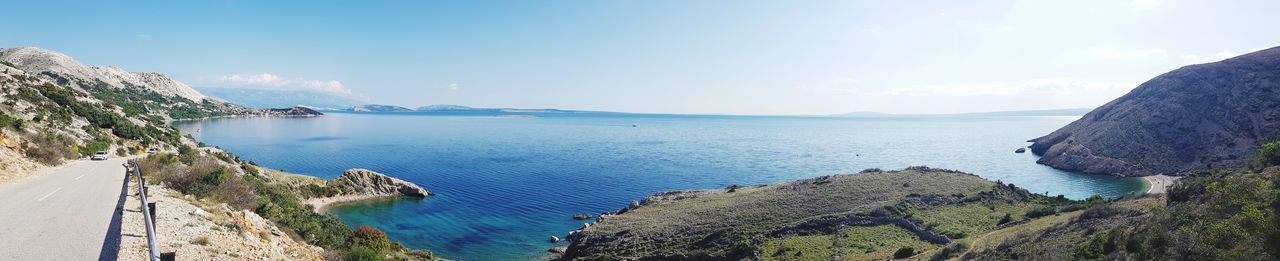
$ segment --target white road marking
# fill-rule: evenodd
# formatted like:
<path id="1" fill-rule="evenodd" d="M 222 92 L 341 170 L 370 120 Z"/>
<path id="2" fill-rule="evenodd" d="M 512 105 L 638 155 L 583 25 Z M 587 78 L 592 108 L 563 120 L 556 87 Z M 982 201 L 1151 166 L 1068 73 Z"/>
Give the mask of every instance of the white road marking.
<path id="1" fill-rule="evenodd" d="M 86 175 L 81 175 L 76 178 L 73 180 L 78 180 Z"/>
<path id="2" fill-rule="evenodd" d="M 61 190 L 62 188 L 60 187 L 58 188 L 46 195 L 36 200 L 37 201 L 41 201 L 49 197 L 55 193 Z"/>

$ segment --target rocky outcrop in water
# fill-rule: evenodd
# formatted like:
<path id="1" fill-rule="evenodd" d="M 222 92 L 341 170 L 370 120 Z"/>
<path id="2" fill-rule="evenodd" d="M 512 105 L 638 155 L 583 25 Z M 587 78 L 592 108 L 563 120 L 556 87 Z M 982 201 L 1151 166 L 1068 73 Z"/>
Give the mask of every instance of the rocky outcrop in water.
<path id="1" fill-rule="evenodd" d="M 432 194 L 414 183 L 390 177 L 380 173 L 365 169 L 348 169 L 335 180 L 343 182 L 351 186 L 355 193 L 362 194 L 374 194 L 378 195 L 389 194 L 399 194 L 408 196 L 423 197 Z"/>
<path id="2" fill-rule="evenodd" d="M 1128 176 L 1142 176 L 1160 174 L 1174 174 L 1197 170 L 1239 164 L 1250 158 L 1258 145 L 1280 138 L 1280 46 L 1236 57 L 1218 62 L 1186 66 L 1156 77 L 1142 84 L 1129 93 L 1096 109 L 1074 122 L 1048 135 L 1031 140 L 1033 153 L 1043 157 L 1036 162 L 1058 168 L 1089 173 Z"/>

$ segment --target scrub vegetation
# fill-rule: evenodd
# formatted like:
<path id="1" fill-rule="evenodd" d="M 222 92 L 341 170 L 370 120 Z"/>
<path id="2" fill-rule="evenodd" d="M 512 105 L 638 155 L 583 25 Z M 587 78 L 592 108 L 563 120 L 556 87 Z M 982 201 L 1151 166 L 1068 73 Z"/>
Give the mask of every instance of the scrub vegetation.
<path id="1" fill-rule="evenodd" d="M 621 214 L 605 215 L 604 220 L 571 237 L 573 242 L 565 258 L 582 260 L 651 258 L 662 259 L 752 259 L 756 257 L 766 260 L 855 260 L 888 259 L 910 253 L 913 257 L 935 252 L 944 255 L 958 255 L 968 250 L 966 239 L 1000 229 L 1026 223 L 1040 216 L 1054 216 L 1062 212 L 1078 211 L 1103 202 L 1095 200 L 1076 201 L 1057 196 L 1032 194 L 1011 184 L 992 182 L 973 175 L 950 170 L 921 167 L 912 167 L 901 171 L 869 171 L 857 174 L 829 176 L 763 186 L 733 188 L 736 192 L 698 193 L 675 200 L 648 199 L 637 208 L 623 210 Z"/>
<path id="2" fill-rule="evenodd" d="M 250 210 L 265 218 L 274 222 L 297 238 L 326 249 L 331 258 L 340 260 L 435 260 L 430 251 L 408 249 L 399 244 L 389 240 L 383 232 L 371 227 L 363 226 L 353 230 L 332 215 L 318 213 L 300 202 L 314 191 L 310 188 L 280 183 L 260 168 L 227 153 L 179 146 L 179 154 L 159 153 L 138 161 L 139 167 L 151 182 L 161 183 L 184 194 L 191 195 L 199 200 L 226 204 L 236 210 Z M 342 191 L 336 188 L 321 189 L 321 191 Z"/>

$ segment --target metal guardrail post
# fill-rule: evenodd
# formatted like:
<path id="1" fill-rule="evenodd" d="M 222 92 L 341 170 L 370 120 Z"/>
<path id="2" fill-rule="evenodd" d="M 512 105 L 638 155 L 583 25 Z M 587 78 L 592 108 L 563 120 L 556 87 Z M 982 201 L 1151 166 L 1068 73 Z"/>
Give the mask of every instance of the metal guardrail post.
<path id="1" fill-rule="evenodd" d="M 155 234 L 155 225 L 153 219 L 153 210 L 147 200 L 147 195 L 145 187 L 145 182 L 142 175 L 142 172 L 134 160 L 130 160 L 129 162 L 133 169 L 133 173 L 137 176 L 140 190 L 140 199 L 142 203 L 142 211 L 145 221 L 147 239 L 149 250 L 149 260 L 154 261 L 161 261 Z"/>

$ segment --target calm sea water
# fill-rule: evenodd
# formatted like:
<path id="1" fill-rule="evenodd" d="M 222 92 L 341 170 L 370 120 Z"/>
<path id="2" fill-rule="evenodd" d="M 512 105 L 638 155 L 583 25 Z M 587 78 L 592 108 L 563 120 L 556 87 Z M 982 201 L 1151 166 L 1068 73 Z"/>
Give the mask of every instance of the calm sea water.
<path id="1" fill-rule="evenodd" d="M 1096 194 L 1115 196 L 1146 189 L 1139 179 L 1074 174 L 1035 164 L 1036 157 L 1029 153 L 1015 154 L 1014 149 L 1028 145 L 1025 140 L 1043 135 L 1069 123 L 1077 117 L 962 117 L 874 118 L 766 117 L 597 114 L 548 114 L 533 118 L 509 118 L 478 115 L 377 114 L 330 113 L 318 118 L 237 118 L 178 123 L 180 129 L 207 143 L 221 147 L 264 166 L 331 179 L 347 168 L 367 168 L 419 184 L 438 194 L 423 200 L 401 199 L 335 207 L 329 211 L 351 225 L 367 224 L 385 230 L 391 238 L 412 248 L 429 249 L 444 257 L 468 260 L 503 260 L 536 259 L 555 246 L 547 241 L 551 235 L 562 236 L 583 223 L 570 219 L 573 213 L 612 211 L 655 192 L 682 189 L 719 188 L 732 184 L 761 184 L 833 174 L 852 173 L 868 168 L 897 169 L 917 165 L 962 170 L 990 179 L 1014 183 L 1035 192 L 1081 198 Z"/>

